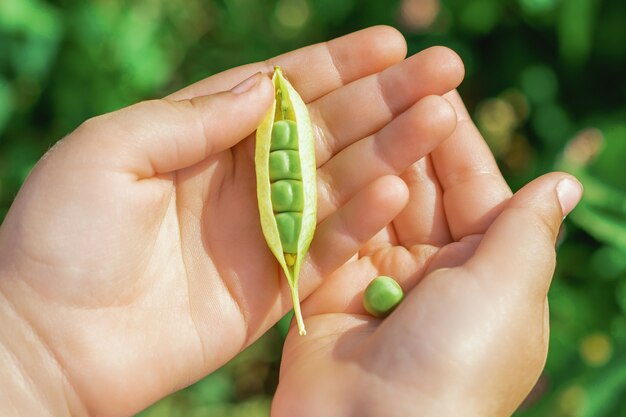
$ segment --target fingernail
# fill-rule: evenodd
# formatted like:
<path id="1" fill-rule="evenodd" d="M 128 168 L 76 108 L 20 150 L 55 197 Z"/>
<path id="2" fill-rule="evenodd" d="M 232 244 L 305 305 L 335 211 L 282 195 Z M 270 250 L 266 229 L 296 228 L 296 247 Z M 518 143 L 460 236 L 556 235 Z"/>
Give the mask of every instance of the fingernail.
<path id="1" fill-rule="evenodd" d="M 257 72 L 234 87 L 229 91 L 236 94 L 241 94 L 246 92 L 250 90 L 259 83 L 260 79 L 261 72 Z"/>
<path id="2" fill-rule="evenodd" d="M 563 217 L 567 216 L 571 212 L 581 199 L 583 190 L 581 183 L 570 177 L 562 179 L 557 185 L 556 188 L 557 195 L 562 211 Z"/>

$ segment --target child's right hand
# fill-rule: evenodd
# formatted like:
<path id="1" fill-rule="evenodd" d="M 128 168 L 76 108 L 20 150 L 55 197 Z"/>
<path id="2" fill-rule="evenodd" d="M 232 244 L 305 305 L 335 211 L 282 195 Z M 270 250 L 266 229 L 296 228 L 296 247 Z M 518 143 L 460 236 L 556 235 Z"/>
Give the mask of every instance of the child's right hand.
<path id="1" fill-rule="evenodd" d="M 353 416 L 418 417 L 428 416 L 499 417 L 512 415 L 537 380 L 546 359 L 549 331 L 547 293 L 555 265 L 555 241 L 563 218 L 580 199 L 582 190 L 577 181 L 567 174 L 552 173 L 535 180 L 513 195 L 501 175 L 489 150 L 471 121 L 458 95 L 454 92 L 447 97 L 454 105 L 459 118 L 455 133 L 426 158 L 413 166 L 404 176 L 409 188 L 408 205 L 389 227 L 361 250 L 360 256 L 335 272 L 302 306 L 309 335 L 300 338 L 292 328 L 285 344 L 279 386 L 273 405 L 273 417 Z M 362 293 L 369 281 L 378 275 L 389 275 L 398 279 L 408 294 L 395 311 L 384 320 L 371 317 L 362 306 Z"/>

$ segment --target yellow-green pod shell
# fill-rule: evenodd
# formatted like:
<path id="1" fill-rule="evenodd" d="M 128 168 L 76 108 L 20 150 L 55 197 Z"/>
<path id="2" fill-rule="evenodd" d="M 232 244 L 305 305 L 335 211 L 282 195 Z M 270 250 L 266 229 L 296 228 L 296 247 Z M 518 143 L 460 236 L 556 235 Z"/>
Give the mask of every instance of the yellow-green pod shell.
<path id="1" fill-rule="evenodd" d="M 255 164 L 257 183 L 257 194 L 262 231 L 269 247 L 283 269 L 291 290 L 295 316 L 300 334 L 305 336 L 306 332 L 300 310 L 298 290 L 298 277 L 303 260 L 308 250 L 315 231 L 317 202 L 316 189 L 316 171 L 314 137 L 307 108 L 300 96 L 284 76 L 280 68 L 276 66 L 272 80 L 275 88 L 275 101 L 256 132 Z"/>

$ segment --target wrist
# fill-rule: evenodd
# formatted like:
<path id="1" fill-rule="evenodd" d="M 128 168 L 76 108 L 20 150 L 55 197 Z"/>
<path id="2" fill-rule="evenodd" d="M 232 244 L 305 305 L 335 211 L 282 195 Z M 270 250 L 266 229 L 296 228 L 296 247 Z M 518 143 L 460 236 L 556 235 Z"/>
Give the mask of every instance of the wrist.
<path id="1" fill-rule="evenodd" d="M 67 380 L 53 353 L 46 347 L 46 343 L 40 338 L 36 329 L 15 308 L 16 303 L 8 296 L 6 289 L 14 282 L 8 275 L 0 273 L 0 415 L 8 417 L 28 417 L 38 415 L 56 417 L 88 415 Z"/>

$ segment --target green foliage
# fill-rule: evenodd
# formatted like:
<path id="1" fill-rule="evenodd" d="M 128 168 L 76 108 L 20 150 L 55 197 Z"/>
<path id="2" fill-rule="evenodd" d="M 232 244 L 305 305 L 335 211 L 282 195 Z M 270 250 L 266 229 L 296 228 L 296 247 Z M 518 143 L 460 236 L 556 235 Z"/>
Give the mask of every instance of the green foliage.
<path id="1" fill-rule="evenodd" d="M 80 1 L 76 0 L 0 0 L 0 220 L 4 215 L 25 177 L 44 151 L 87 118 L 148 98 L 157 97 L 232 66 L 258 60 L 375 24 L 391 24 L 406 33 L 410 54 L 433 44 L 444 44 L 458 51 L 466 63 L 467 77 L 460 91 L 512 187 L 516 189 L 534 177 L 555 168 L 571 171 L 580 177 L 586 188 L 584 200 L 567 220 L 559 250 L 559 265 L 550 295 L 552 322 L 551 346 L 545 374 L 518 416 L 564 416 L 626 417 L 626 207 L 626 102 L 625 72 L 626 2 L 615 0 L 201 0 Z M 186 415 L 245 416 L 268 415 L 271 396 L 277 382 L 281 345 L 288 321 L 284 321 L 238 358 L 199 383 L 168 398 L 141 414 L 145 417 Z"/>

